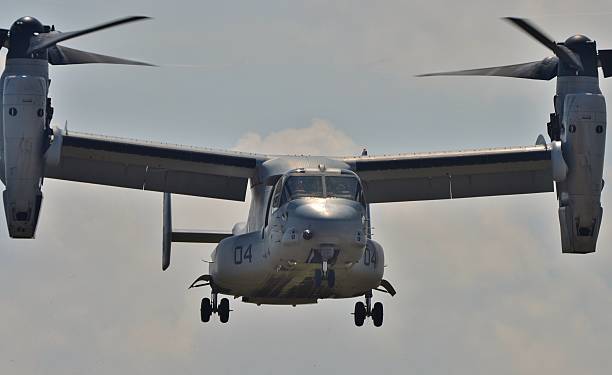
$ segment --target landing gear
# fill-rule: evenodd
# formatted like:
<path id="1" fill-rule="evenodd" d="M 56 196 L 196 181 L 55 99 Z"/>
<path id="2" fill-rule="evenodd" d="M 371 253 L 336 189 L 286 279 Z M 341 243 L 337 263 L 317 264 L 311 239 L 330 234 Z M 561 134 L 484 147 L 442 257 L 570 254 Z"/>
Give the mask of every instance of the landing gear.
<path id="1" fill-rule="evenodd" d="M 327 274 L 327 283 L 329 288 L 333 288 L 335 285 L 335 270 L 329 270 Z"/>
<path id="2" fill-rule="evenodd" d="M 217 304 L 217 293 L 211 293 L 211 299 L 207 298 L 203 298 L 201 304 L 201 310 L 200 310 L 202 322 L 209 322 L 212 315 L 216 313 L 219 315 L 219 319 L 221 323 L 227 323 L 229 320 L 230 309 L 229 300 L 226 298 L 221 299 L 221 301 Z"/>
<path id="3" fill-rule="evenodd" d="M 230 309 L 229 304 L 229 300 L 226 298 L 222 298 L 219 304 L 218 310 L 219 318 L 221 323 L 227 323 L 229 319 Z"/>
<path id="4" fill-rule="evenodd" d="M 316 288 L 320 288 L 322 284 L 323 277 L 322 270 L 319 269 L 315 270 L 314 281 L 314 283 Z"/>
<path id="5" fill-rule="evenodd" d="M 327 286 L 332 289 L 335 285 L 335 270 L 328 268 L 328 262 L 323 260 L 321 269 L 315 270 L 314 281 L 316 288 L 320 288 L 323 280 L 327 280 Z"/>
<path id="6" fill-rule="evenodd" d="M 372 315 L 373 324 L 377 327 L 378 327 L 382 326 L 383 322 L 383 306 L 381 302 L 376 302 L 372 310 L 371 317 Z"/>
<path id="7" fill-rule="evenodd" d="M 201 321 L 204 322 L 209 322 L 211 316 L 213 312 L 213 308 L 211 302 L 209 298 L 203 298 L 201 304 Z"/>
<path id="8" fill-rule="evenodd" d="M 374 326 L 378 327 L 382 326 L 383 322 L 383 306 L 381 302 L 376 302 L 372 308 L 371 304 L 372 292 L 370 291 L 365 294 L 366 303 L 360 301 L 355 304 L 354 313 L 353 312 L 355 325 L 359 327 L 363 325 L 366 318 L 371 316 L 373 321 Z"/>
<path id="9" fill-rule="evenodd" d="M 366 308 L 363 302 L 357 302 L 355 305 L 354 313 L 354 317 L 355 325 L 359 327 L 363 325 L 366 318 L 367 314 Z"/>

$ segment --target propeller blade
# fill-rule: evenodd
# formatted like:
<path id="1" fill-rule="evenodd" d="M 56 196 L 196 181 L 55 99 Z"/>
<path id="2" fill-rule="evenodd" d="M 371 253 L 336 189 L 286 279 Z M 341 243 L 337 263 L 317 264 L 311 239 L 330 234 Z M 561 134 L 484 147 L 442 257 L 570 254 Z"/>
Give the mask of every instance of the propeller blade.
<path id="1" fill-rule="evenodd" d="M 74 49 L 58 45 L 56 45 L 48 49 L 49 63 L 53 65 L 85 64 L 94 63 L 118 64 L 129 65 L 154 66 L 156 65 L 143 62 L 125 59 L 88 52 L 76 49 Z"/>
<path id="2" fill-rule="evenodd" d="M 56 32 L 40 34 L 33 37 L 30 43 L 30 47 L 27 52 L 27 54 L 31 54 L 43 49 L 47 48 L 60 42 L 80 36 L 116 26 L 141 20 L 149 19 L 149 17 L 141 16 L 132 16 L 130 17 L 122 18 L 85 29 L 69 32 L 62 33 L 60 32 Z"/>
<path id="3" fill-rule="evenodd" d="M 558 44 L 553 40 L 525 19 L 510 17 L 503 18 L 518 27 L 524 31 L 549 49 L 560 59 L 571 67 L 580 71 L 582 71 L 583 67 L 579 57 L 566 47 Z"/>
<path id="4" fill-rule="evenodd" d="M 550 56 L 540 61 L 504 66 L 465 70 L 425 74 L 419 75 L 416 77 L 441 76 L 495 76 L 542 80 L 549 80 L 557 76 L 558 58 L 554 56 Z"/>
<path id="5" fill-rule="evenodd" d="M 599 59 L 599 63 L 602 69 L 604 77 L 607 78 L 612 76 L 612 50 L 599 50 L 598 53 Z"/>

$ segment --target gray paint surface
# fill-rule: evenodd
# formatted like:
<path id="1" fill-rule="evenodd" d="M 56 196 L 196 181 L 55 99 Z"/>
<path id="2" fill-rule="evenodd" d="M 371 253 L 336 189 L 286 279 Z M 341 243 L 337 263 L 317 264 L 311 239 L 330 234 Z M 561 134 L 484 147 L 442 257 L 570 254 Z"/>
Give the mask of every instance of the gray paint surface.
<path id="1" fill-rule="evenodd" d="M 161 194 L 48 181 L 37 241 L 18 242 L 0 239 L 1 322 L 0 372 L 26 374 L 135 372 L 234 373 L 250 367 L 252 373 L 333 371 L 442 374 L 452 373 L 605 373 L 612 365 L 607 346 L 612 330 L 608 313 L 612 309 L 610 235 L 604 220 L 599 241 L 602 250 L 588 256 L 560 255 L 557 204 L 554 194 L 385 205 L 374 208 L 375 238 L 385 245 L 388 267 L 385 272 L 398 289 L 398 296 L 384 299 L 386 310 L 384 330 L 356 329 L 350 320 L 351 301 L 337 301 L 299 308 L 240 306 L 229 327 L 202 327 L 196 319 L 200 295 L 183 291 L 204 269 L 210 247 L 186 247 L 174 251 L 172 273 L 159 272 L 159 245 L 161 237 Z M 309 6 L 246 2 L 220 5 L 214 2 L 173 4 L 132 1 L 112 6 L 69 1 L 25 2 L 2 12 L 3 26 L 28 13 L 68 30 L 126 14 L 147 14 L 157 18 L 147 25 L 127 26 L 130 36 L 117 29 L 70 43 L 71 47 L 162 63 L 204 65 L 151 71 L 127 67 L 51 67 L 56 125 L 82 131 L 220 148 L 239 146 L 245 150 L 271 153 L 358 154 L 365 145 L 371 153 L 443 150 L 529 144 L 545 129 L 555 84 L 494 79 L 458 79 L 414 80 L 411 75 L 428 71 L 529 61 L 549 53 L 496 19 L 509 14 L 529 17 L 560 39 L 578 31 L 596 39 L 601 48 L 610 48 L 609 2 L 491 2 L 361 3 L 357 4 L 309 2 Z M 246 204 L 182 198 L 174 201 L 176 227 L 227 229 L 246 214 Z M 602 92 L 610 94 L 610 82 L 602 81 Z M 605 189 L 601 200 L 610 202 L 609 190 Z M 305 128 L 298 136 L 288 128 Z M 203 36 L 194 49 L 194 34 Z"/>

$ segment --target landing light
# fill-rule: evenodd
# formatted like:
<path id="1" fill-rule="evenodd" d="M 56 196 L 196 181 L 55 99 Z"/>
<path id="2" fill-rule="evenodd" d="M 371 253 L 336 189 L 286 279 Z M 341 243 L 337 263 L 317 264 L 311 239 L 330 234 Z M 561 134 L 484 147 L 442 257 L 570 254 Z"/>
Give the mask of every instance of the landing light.
<path id="1" fill-rule="evenodd" d="M 313 235 L 313 234 L 309 229 L 305 229 L 303 233 L 303 237 L 305 240 L 309 240 L 312 239 Z"/>

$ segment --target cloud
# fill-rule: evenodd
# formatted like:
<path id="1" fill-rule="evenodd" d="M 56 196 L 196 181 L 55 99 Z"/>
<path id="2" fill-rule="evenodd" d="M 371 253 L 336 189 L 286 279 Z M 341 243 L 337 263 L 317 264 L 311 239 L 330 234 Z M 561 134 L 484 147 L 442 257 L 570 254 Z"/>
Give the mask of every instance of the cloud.
<path id="1" fill-rule="evenodd" d="M 362 148 L 355 143 L 349 136 L 340 130 L 336 129 L 329 121 L 322 119 L 314 119 L 309 127 L 295 129 L 291 128 L 277 131 L 264 136 L 254 132 L 250 132 L 242 136 L 234 147 L 235 150 L 250 152 L 255 152 L 276 155 L 280 154 L 297 155 L 355 155 L 360 153 Z"/>

